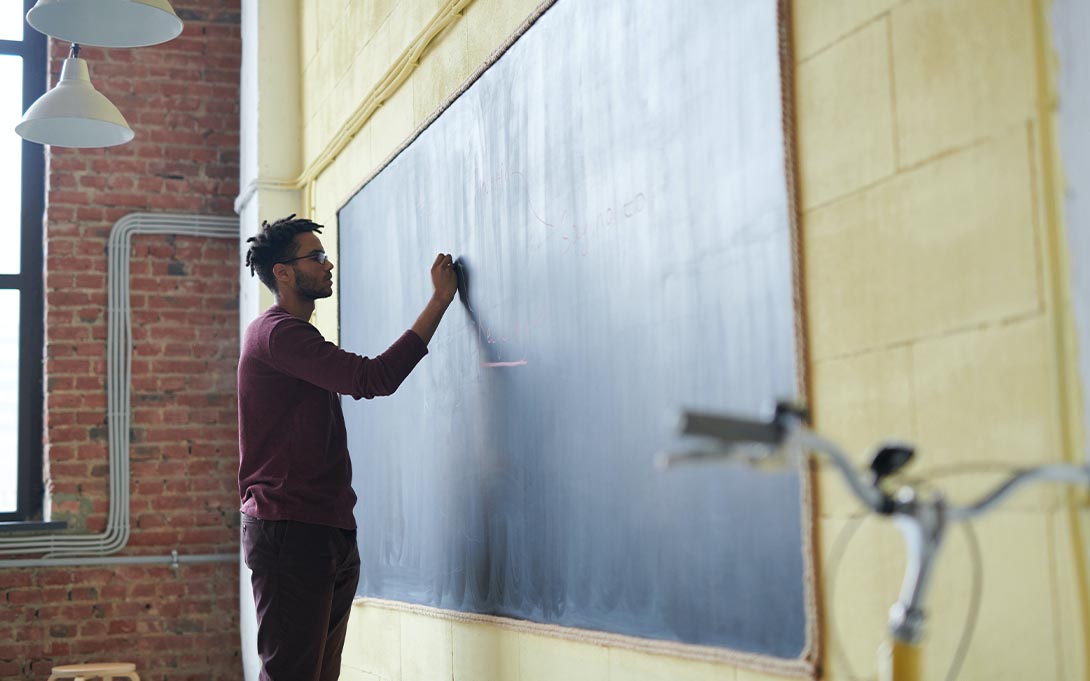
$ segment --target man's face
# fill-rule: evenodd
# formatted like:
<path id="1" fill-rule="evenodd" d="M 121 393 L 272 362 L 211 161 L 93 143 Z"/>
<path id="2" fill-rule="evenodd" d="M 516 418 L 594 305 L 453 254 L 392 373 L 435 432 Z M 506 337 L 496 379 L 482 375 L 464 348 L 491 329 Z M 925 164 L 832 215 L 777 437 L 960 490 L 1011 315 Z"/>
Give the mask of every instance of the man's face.
<path id="1" fill-rule="evenodd" d="M 316 256 L 324 250 L 320 241 L 316 235 L 309 232 L 297 234 L 295 238 L 297 259 L 288 265 L 294 270 L 295 288 L 301 298 L 314 300 L 331 296 L 333 284 L 331 272 L 333 268 L 332 262 L 327 259 L 324 264 L 318 262 Z"/>

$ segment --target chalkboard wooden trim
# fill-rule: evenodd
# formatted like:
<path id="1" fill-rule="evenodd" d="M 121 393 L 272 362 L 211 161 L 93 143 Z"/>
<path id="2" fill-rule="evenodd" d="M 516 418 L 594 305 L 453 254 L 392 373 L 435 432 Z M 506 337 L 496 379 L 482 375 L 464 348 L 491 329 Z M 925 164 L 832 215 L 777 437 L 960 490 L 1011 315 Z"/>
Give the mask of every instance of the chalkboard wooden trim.
<path id="1" fill-rule="evenodd" d="M 389 611 L 406 613 L 454 622 L 487 625 L 521 633 L 559 638 L 581 643 L 627 649 L 639 652 L 683 658 L 715 663 L 728 664 L 763 673 L 800 677 L 814 677 L 814 664 L 806 658 L 792 660 L 742 652 L 725 648 L 705 646 L 630 636 L 600 631 L 553 625 L 491 615 L 442 609 L 405 602 L 373 598 L 356 598 L 353 606 L 373 607 Z"/>
<path id="2" fill-rule="evenodd" d="M 797 139 L 795 97 L 795 56 L 793 46 L 793 28 L 792 0 L 778 0 L 777 9 L 781 90 L 781 113 L 784 144 L 784 175 L 786 183 L 790 227 L 797 378 L 798 393 L 807 404 L 812 404 L 809 349 L 806 334 L 808 326 L 806 302 L 801 203 L 799 193 L 798 143 Z M 822 643 L 820 622 L 823 621 L 824 605 L 820 597 L 821 572 L 816 560 L 817 517 L 814 486 L 817 473 L 816 463 L 809 459 L 800 472 L 800 485 L 803 539 L 805 594 L 807 601 L 807 646 L 802 656 L 811 666 L 811 673 L 816 677 L 820 677 Z"/>
<path id="3" fill-rule="evenodd" d="M 821 677 L 821 623 L 824 611 L 819 589 L 821 573 L 816 558 L 817 519 L 815 501 L 816 464 L 808 460 L 800 469 L 800 511 L 802 515 L 802 544 L 806 606 L 806 645 L 798 658 L 792 660 L 722 648 L 679 643 L 465 612 L 441 609 L 404 602 L 370 598 L 357 598 L 355 603 L 453 621 L 489 624 L 508 629 L 584 642 L 622 647 L 645 652 L 734 665 L 755 671 L 815 679 Z M 777 0 L 778 38 L 781 88 L 781 108 L 786 184 L 790 225 L 797 379 L 799 394 L 808 403 L 812 403 L 808 345 L 806 341 L 807 319 L 805 301 L 802 220 L 799 193 L 798 149 L 796 127 L 792 0 Z M 337 216 L 356 195 L 404 151 L 529 30 L 558 0 L 543 0 L 496 50 L 392 152 L 350 191 L 337 210 Z M 338 329 L 341 320 L 338 305 Z"/>

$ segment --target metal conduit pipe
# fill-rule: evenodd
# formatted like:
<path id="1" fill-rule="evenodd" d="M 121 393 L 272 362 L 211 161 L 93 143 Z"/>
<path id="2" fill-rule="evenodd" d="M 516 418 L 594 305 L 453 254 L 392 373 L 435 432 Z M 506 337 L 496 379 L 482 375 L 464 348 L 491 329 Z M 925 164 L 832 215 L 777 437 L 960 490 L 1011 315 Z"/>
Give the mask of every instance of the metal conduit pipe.
<path id="1" fill-rule="evenodd" d="M 107 398 L 109 505 L 105 532 L 97 534 L 78 534 L 56 533 L 41 535 L 0 536 L 0 555 L 8 555 L 43 552 L 44 556 L 37 559 L 0 559 L 0 567 L 28 567 L 53 565 L 92 564 L 86 560 L 73 563 L 68 558 L 78 556 L 104 556 L 118 551 L 126 545 L 130 534 L 129 499 L 130 472 L 129 465 L 130 398 L 132 342 L 129 277 L 129 268 L 132 236 L 142 234 L 159 234 L 238 239 L 239 218 L 176 214 L 134 213 L 121 218 L 111 229 L 108 245 Z M 193 562 L 185 556 L 147 557 L 149 562 Z M 217 561 L 238 560 L 237 554 L 216 555 Z M 134 562 L 129 558 L 112 558 L 111 562 Z M 97 559 L 94 564 L 108 564 Z"/>
<path id="2" fill-rule="evenodd" d="M 183 564 L 192 564 L 230 562 L 236 562 L 240 557 L 236 554 L 179 554 L 175 550 L 171 555 L 143 556 L 76 557 L 68 558 L 34 559 L 10 559 L 2 562 L 2 567 L 18 568 L 47 566 L 54 567 L 80 567 L 110 565 L 152 564 L 168 564 L 176 568 Z"/>

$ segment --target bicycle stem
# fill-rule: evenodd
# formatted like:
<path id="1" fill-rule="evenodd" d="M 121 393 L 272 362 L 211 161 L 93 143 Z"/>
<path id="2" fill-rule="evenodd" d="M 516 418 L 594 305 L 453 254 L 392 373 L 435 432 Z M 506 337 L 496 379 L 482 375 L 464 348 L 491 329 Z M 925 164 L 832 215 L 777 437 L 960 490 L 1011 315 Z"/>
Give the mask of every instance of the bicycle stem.
<path id="1" fill-rule="evenodd" d="M 906 566 L 899 599 L 891 606 L 889 614 L 889 631 L 895 640 L 915 646 L 922 636 L 925 613 L 923 609 L 935 559 L 945 533 L 948 508 L 940 494 L 927 501 L 918 498 L 914 490 L 908 487 L 902 488 L 893 498 L 887 498 L 878 487 L 866 484 L 847 457 L 837 446 L 813 432 L 798 421 L 787 425 L 785 443 L 791 443 L 806 451 L 820 452 L 826 456 L 840 472 L 859 501 L 874 512 L 892 517 L 901 533 L 906 545 Z"/>
<path id="2" fill-rule="evenodd" d="M 914 645 L 918 644 L 922 636 L 925 614 L 923 607 L 929 586 L 933 566 L 944 537 L 948 519 L 948 508 L 942 496 L 937 494 L 931 500 L 920 500 L 911 488 L 905 487 L 900 490 L 894 500 L 895 506 L 892 516 L 904 540 L 906 549 L 906 565 L 899 599 L 889 609 L 889 631 L 895 640 Z"/>

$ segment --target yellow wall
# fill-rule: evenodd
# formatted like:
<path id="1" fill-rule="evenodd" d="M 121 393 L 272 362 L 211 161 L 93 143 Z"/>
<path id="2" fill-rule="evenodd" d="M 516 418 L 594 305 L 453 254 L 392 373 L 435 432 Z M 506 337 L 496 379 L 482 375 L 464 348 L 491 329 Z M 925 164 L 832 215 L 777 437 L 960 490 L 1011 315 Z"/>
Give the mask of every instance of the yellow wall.
<path id="1" fill-rule="evenodd" d="M 897 436 L 918 444 L 917 474 L 933 474 L 954 500 L 964 500 L 995 481 L 1001 468 L 1078 459 L 1078 396 L 1073 359 L 1063 346 L 1068 331 L 1058 178 L 1053 157 L 1051 48 L 1044 6 L 1030 0 L 942 0 L 810 2 L 795 1 L 798 116 L 806 295 L 816 427 L 860 452 L 880 438 Z M 1057 679 L 1086 678 L 1086 594 L 1076 516 L 1061 492 L 1025 492 L 1004 509 L 976 524 L 984 564 L 983 603 L 964 678 Z M 828 602 L 827 632 L 857 674 L 870 670 L 888 605 L 897 589 L 904 558 L 893 527 L 865 520 L 835 573 L 828 561 L 831 544 L 858 511 L 830 473 L 820 480 L 822 540 Z M 931 605 L 925 678 L 944 678 L 966 619 L 972 571 L 966 538 L 955 528 L 939 563 Z M 828 668 L 833 678 L 847 677 L 839 655 L 829 654 Z M 965 473 L 966 467 L 982 462 L 989 472 Z"/>
<path id="2" fill-rule="evenodd" d="M 973 494 L 1005 467 L 1077 459 L 1079 392 L 1071 353 L 1058 179 L 1053 150 L 1051 48 L 1044 6 L 1029 0 L 795 0 L 796 71 L 804 266 L 813 405 L 818 428 L 859 453 L 882 437 L 901 437 L 919 445 L 915 473 L 934 472 L 955 500 Z M 301 11 L 303 158 L 311 216 L 329 226 L 354 189 L 433 112 L 535 8 L 533 0 L 303 0 Z M 1075 512 L 1065 492 L 1030 491 L 976 526 L 984 562 L 983 605 L 962 678 L 1066 679 L 1086 677 L 1085 513 Z M 342 677 L 350 681 L 612 679 L 616 681 L 771 678 L 729 666 L 672 659 L 359 604 L 352 617 Z M 820 475 L 820 533 L 828 678 L 849 679 L 844 657 L 858 676 L 871 679 L 889 605 L 895 599 L 904 560 L 895 528 L 874 520 L 857 521 L 857 509 L 833 476 Z M 966 536 L 954 529 L 940 561 L 931 597 L 925 678 L 943 678 L 965 621 L 972 572 Z M 458 4 L 468 4 L 413 65 L 412 49 L 428 41 L 430 27 Z M 837 566 L 827 563 L 832 546 L 843 528 L 857 528 Z M 335 338 L 336 299 L 318 308 L 318 325 Z M 335 253 L 334 230 L 322 240 Z"/>

